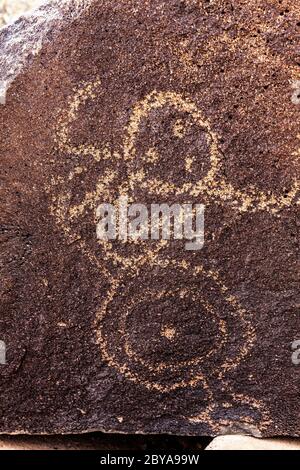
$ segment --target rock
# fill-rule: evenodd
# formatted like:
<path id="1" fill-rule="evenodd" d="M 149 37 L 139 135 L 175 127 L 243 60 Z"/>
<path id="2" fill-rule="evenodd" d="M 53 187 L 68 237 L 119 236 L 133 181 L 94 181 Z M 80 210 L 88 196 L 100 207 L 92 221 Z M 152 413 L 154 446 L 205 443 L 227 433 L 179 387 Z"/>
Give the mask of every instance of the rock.
<path id="1" fill-rule="evenodd" d="M 257 3 L 186 0 L 119 0 L 54 1 L 0 31 L 0 61 L 2 101 L 0 108 L 1 141 L 0 232 L 0 339 L 5 347 L 5 364 L 0 364 L 1 433 L 80 433 L 95 430 L 128 433 L 159 433 L 214 436 L 229 433 L 245 433 L 255 436 L 300 435 L 298 394 L 300 371 L 297 361 L 300 325 L 299 306 L 299 106 L 296 94 L 299 74 L 297 7 L 283 2 L 278 6 L 265 1 Z M 151 204 L 196 204 L 205 206 L 205 241 L 201 250 L 201 231 L 197 232 L 197 246 L 187 249 L 187 239 L 148 240 L 122 236 L 119 226 L 116 240 L 102 239 L 103 203 L 116 207 L 120 203 L 138 203 L 147 216 Z"/>
<path id="2" fill-rule="evenodd" d="M 248 436 L 236 435 L 229 435 L 225 436 L 220 436 L 213 439 L 213 440 L 205 450 L 300 450 L 300 444 L 299 440 L 295 439 L 259 439 Z"/>

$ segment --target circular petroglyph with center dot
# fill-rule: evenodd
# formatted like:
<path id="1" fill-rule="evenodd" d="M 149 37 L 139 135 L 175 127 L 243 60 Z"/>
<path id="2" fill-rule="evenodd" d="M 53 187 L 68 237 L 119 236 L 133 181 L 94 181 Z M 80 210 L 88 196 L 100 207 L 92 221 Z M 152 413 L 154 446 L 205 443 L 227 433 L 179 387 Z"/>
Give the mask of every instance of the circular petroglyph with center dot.
<path id="1" fill-rule="evenodd" d="M 194 102 L 177 93 L 171 92 L 152 92 L 142 101 L 135 106 L 127 130 L 127 135 L 125 139 L 124 154 L 132 173 L 132 178 L 134 183 L 136 173 L 143 172 L 147 183 L 147 189 L 158 194 L 165 186 L 165 191 L 175 186 L 178 191 L 187 192 L 195 183 L 202 184 L 204 188 L 216 177 L 221 165 L 221 155 L 218 148 L 218 136 L 212 131 L 209 121 L 205 119 L 201 111 Z M 191 176 L 188 182 L 178 185 L 179 181 L 185 173 L 186 162 L 187 158 L 194 158 L 195 180 Z M 153 163 L 143 157 L 149 153 L 157 155 Z M 173 159 L 175 152 L 178 156 L 178 162 L 170 168 L 170 163 Z"/>
<path id="2" fill-rule="evenodd" d="M 169 39 L 148 41 L 149 30 L 143 31 L 139 41 L 141 53 L 126 55 L 128 63 L 123 62 L 124 50 L 119 51 L 119 42 L 109 48 L 114 76 L 104 58 L 105 69 L 99 67 L 96 72 L 83 74 L 86 78 L 73 89 L 60 112 L 55 132 L 56 148 L 66 159 L 64 171 L 54 183 L 55 191 L 51 211 L 69 243 L 79 247 L 105 280 L 105 293 L 98 304 L 94 326 L 101 359 L 131 386 L 162 398 L 201 390 L 207 399 L 205 410 L 189 415 L 190 423 L 207 422 L 214 430 L 217 423 L 226 428 L 227 418 L 253 423 L 267 420 L 260 401 L 235 392 L 232 382 L 233 370 L 245 368 L 251 359 L 257 337 L 255 318 L 259 317 L 259 305 L 251 298 L 252 284 L 260 277 L 250 258 L 255 257 L 256 247 L 249 248 L 251 233 L 246 231 L 239 243 L 231 244 L 239 221 L 248 220 L 242 229 L 255 226 L 255 237 L 260 238 L 258 215 L 274 221 L 274 231 L 285 210 L 294 211 L 299 204 L 299 176 L 292 164 L 299 154 L 299 141 L 295 144 L 293 120 L 278 100 L 273 83 L 275 74 L 282 66 L 285 74 L 277 83 L 288 83 L 288 103 L 292 108 L 290 83 L 295 83 L 297 69 L 282 62 L 282 56 L 273 53 L 271 45 L 272 27 L 261 16 L 256 25 L 263 33 L 253 36 L 247 21 L 234 35 L 227 32 L 227 21 L 221 34 L 207 32 L 192 38 L 185 30 L 178 36 L 166 33 L 167 23 L 172 28 L 174 17 L 172 13 L 162 29 Z M 180 244 L 142 239 L 104 240 L 96 239 L 97 207 L 102 202 L 114 204 L 122 197 L 132 203 L 197 202 L 209 206 L 213 233 L 206 239 L 212 242 L 205 253 L 198 256 L 176 251 Z M 202 7 L 198 1 L 179 2 L 182 9 L 190 7 L 186 20 Z M 239 256 L 250 267 L 249 272 L 231 271 Z M 280 123 L 288 123 L 290 135 L 283 135 Z M 217 396 L 221 390 L 228 393 L 227 402 Z M 114 61 L 115 48 L 120 52 L 119 63 Z M 271 283 L 268 269 L 263 280 Z M 157 11 L 154 11 L 154 30 L 157 25 Z M 224 239 L 227 244 L 224 250 L 218 246 Z M 264 251 L 256 263 L 268 256 Z M 153 17 L 149 9 L 147 23 Z M 204 28 L 202 18 L 197 27 Z"/>

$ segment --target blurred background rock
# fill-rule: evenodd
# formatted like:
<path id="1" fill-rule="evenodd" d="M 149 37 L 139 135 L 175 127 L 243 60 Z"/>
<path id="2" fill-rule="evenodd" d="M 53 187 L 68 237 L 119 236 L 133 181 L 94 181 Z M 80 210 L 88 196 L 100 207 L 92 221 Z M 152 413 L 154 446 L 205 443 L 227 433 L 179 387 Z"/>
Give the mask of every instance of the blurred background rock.
<path id="1" fill-rule="evenodd" d="M 44 0 L 0 0 L 0 27 L 1 27 L 12 22 L 21 15 L 26 12 L 40 5 Z"/>

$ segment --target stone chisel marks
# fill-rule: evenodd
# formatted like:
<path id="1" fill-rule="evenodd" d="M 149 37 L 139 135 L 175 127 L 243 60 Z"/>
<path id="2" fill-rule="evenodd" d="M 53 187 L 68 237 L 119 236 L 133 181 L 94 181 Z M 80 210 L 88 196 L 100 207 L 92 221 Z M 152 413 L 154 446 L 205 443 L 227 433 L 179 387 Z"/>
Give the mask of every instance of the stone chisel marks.
<path id="1" fill-rule="evenodd" d="M 0 338 L 7 347 L 0 369 L 2 415 L 0 423 L 1 433 L 78 433 L 96 430 L 131 433 L 170 433 L 184 435 L 245 433 L 257 436 L 300 435 L 298 419 L 299 366 L 292 359 L 300 332 L 299 301 L 299 125 L 300 109 L 297 94 L 300 77 L 297 53 L 299 7 L 291 2 L 222 2 L 139 0 L 73 0 L 44 4 L 39 10 L 0 31 L 0 95 L 3 88 L 0 111 L 1 138 L 0 233 Z M 101 204 L 115 205 L 122 200 L 148 208 L 153 204 L 205 205 L 204 247 L 200 250 L 185 250 L 185 239 L 157 239 L 149 237 L 100 238 L 98 229 Z"/>

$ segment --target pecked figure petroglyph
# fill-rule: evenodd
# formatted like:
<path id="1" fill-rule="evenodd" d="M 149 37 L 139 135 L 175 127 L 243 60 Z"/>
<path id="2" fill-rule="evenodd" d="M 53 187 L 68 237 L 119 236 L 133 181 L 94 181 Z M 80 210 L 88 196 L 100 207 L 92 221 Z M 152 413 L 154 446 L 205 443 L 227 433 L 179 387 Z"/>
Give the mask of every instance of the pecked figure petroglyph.
<path id="1" fill-rule="evenodd" d="M 157 242 L 156 246 L 150 246 L 144 241 L 134 241 L 138 248 L 129 255 L 108 241 L 96 241 L 102 250 L 100 255 L 73 229 L 73 223 L 79 221 L 87 215 L 94 218 L 97 205 L 100 201 L 114 202 L 116 198 L 126 196 L 132 202 L 140 190 L 153 198 L 169 198 L 184 197 L 196 199 L 207 204 L 227 206 L 236 213 L 265 211 L 275 216 L 289 206 L 299 204 L 299 181 L 295 178 L 289 188 L 275 194 L 269 191 L 264 192 L 253 186 L 243 190 L 235 188 L 233 183 L 227 179 L 222 170 L 224 156 L 219 147 L 219 136 L 196 104 L 189 98 L 172 91 L 153 91 L 133 107 L 128 124 L 124 130 L 123 147 L 114 149 L 109 142 L 104 142 L 98 147 L 93 144 L 74 145 L 70 136 L 72 125 L 84 110 L 84 105 L 101 93 L 101 79 L 81 85 L 69 99 L 67 109 L 61 113 L 56 133 L 57 146 L 65 155 L 80 157 L 80 166 L 74 167 L 67 176 L 59 181 L 60 195 L 53 200 L 52 212 L 66 236 L 73 240 L 78 240 L 82 249 L 108 278 L 111 287 L 103 304 L 98 311 L 95 322 L 99 347 L 103 358 L 129 380 L 150 390 L 165 393 L 184 388 L 200 388 L 206 393 L 206 405 L 203 412 L 189 418 L 192 423 L 205 418 L 213 430 L 215 417 L 218 410 L 210 384 L 211 379 L 222 381 L 231 392 L 231 399 L 240 411 L 239 420 L 250 426 L 258 420 L 263 427 L 268 425 L 268 413 L 263 404 L 253 398 L 236 393 L 229 384 L 228 378 L 255 346 L 256 334 L 248 313 L 235 296 L 230 293 L 216 270 L 205 268 L 201 265 L 194 267 L 187 261 L 178 262 L 162 255 L 167 242 Z M 201 314 L 194 319 L 195 331 L 199 330 L 199 321 L 209 322 L 214 336 L 211 344 L 197 353 L 197 335 L 194 346 L 183 361 L 172 363 L 172 351 L 183 349 L 185 334 L 182 324 L 174 324 L 174 305 L 168 318 L 169 299 L 176 299 L 179 319 L 182 311 L 189 311 L 189 302 L 197 302 Z M 187 176 L 185 181 L 180 187 L 172 179 L 172 174 L 163 171 L 164 151 L 160 149 L 161 137 L 157 138 L 155 126 L 146 122 L 151 113 L 159 123 L 166 113 L 173 115 L 168 144 L 171 149 L 175 142 L 177 155 L 180 142 L 188 135 L 197 136 L 196 143 L 186 155 L 183 144 L 180 168 L 174 165 L 174 172 L 179 171 Z M 72 184 L 75 175 L 80 176 L 88 173 L 91 159 L 102 166 L 93 191 L 86 192 L 78 203 L 73 203 Z M 201 278 L 220 299 L 221 304 L 214 306 L 214 301 L 196 289 Z M 151 271 L 161 269 L 162 288 L 151 287 Z M 234 356 L 228 348 L 233 332 L 240 337 Z M 133 334 L 134 326 L 129 327 L 133 315 L 141 316 L 140 331 Z M 166 287 L 168 277 L 172 277 L 172 272 L 176 278 L 182 277 L 182 289 L 172 284 Z M 157 307 L 157 320 L 146 316 L 148 303 Z M 170 361 L 157 362 L 157 355 L 170 349 Z M 143 294 L 135 293 L 134 282 L 143 279 Z M 230 310 L 231 322 L 219 315 L 222 308 Z M 150 323 L 156 332 L 150 341 L 146 334 Z M 121 181 L 115 192 L 116 181 L 120 175 L 119 161 L 126 166 L 121 169 Z M 124 296 L 121 310 L 115 303 L 116 295 L 119 299 Z M 105 260 L 118 267 L 117 273 L 111 271 Z M 126 287 L 127 297 L 118 291 L 121 285 Z M 218 358 L 218 368 L 214 370 L 214 357 Z M 139 147 L 139 140 L 146 141 L 146 145 Z M 196 152 L 200 142 L 202 153 Z M 226 402 L 220 407 L 233 406 Z M 207 155 L 203 159 L 203 148 Z"/>

